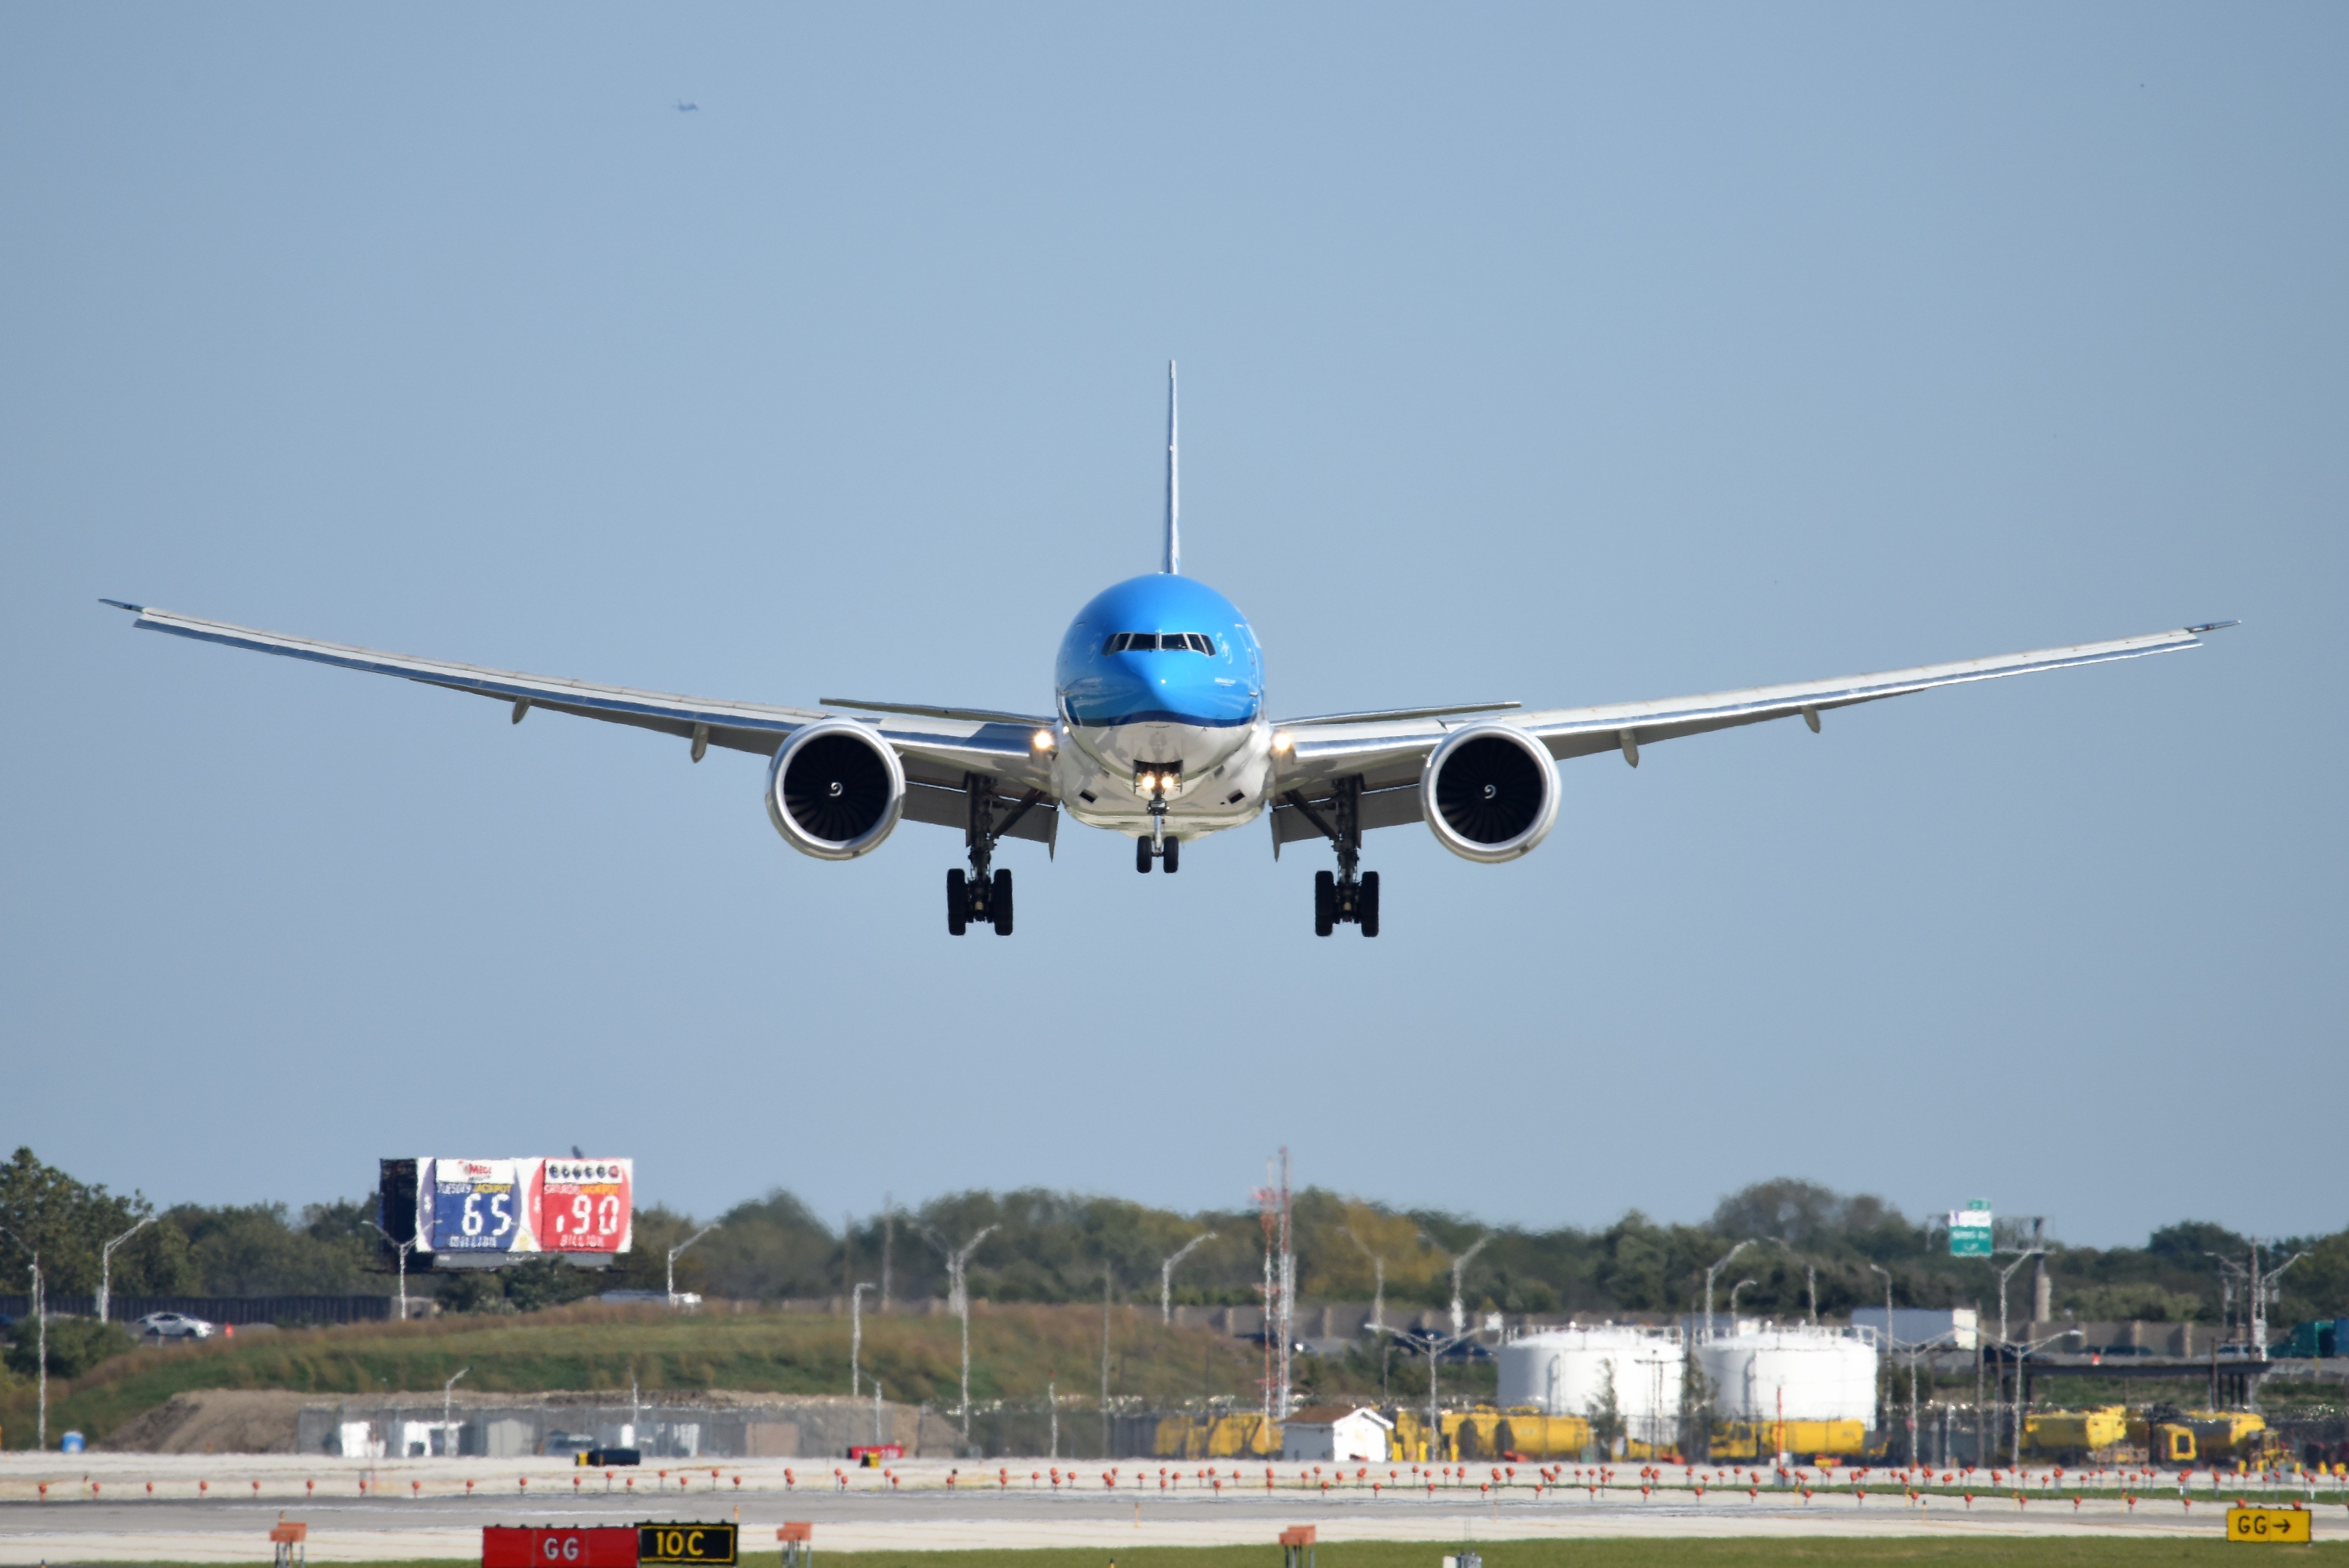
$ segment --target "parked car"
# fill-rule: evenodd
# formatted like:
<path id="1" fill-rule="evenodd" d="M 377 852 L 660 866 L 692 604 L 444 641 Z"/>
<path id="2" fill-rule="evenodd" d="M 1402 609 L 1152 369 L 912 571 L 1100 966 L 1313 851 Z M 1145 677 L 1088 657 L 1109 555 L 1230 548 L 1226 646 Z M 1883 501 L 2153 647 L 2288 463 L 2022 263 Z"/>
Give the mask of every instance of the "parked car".
<path id="1" fill-rule="evenodd" d="M 162 1340 L 178 1339 L 207 1339 L 216 1332 L 215 1325 L 208 1321 L 177 1313 L 157 1312 L 137 1320 L 134 1325 L 141 1335 Z"/>

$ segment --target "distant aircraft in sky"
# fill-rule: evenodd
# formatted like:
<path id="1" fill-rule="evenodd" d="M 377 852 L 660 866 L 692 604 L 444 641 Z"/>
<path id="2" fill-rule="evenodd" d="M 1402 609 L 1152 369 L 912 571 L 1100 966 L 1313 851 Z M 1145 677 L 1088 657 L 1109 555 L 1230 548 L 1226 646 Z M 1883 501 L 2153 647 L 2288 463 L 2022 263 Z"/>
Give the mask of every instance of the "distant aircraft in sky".
<path id="1" fill-rule="evenodd" d="M 2192 648 L 2221 621 L 2115 640 L 1870 674 L 1654 701 L 1528 711 L 1503 701 L 1269 718 L 1262 652 L 1249 622 L 1226 597 L 1180 572 L 1178 422 L 1174 366 L 1170 365 L 1163 553 L 1159 570 L 1109 587 L 1078 611 L 1057 651 L 1051 711 L 1038 713 L 835 698 L 810 709 L 686 697 L 398 655 L 253 629 L 109 599 L 148 629 L 429 683 L 510 703 L 512 723 L 539 708 L 686 738 L 697 763 L 711 745 L 769 756 L 764 805 L 774 828 L 791 846 L 822 860 L 851 860 L 877 849 L 903 819 L 962 830 L 968 864 L 947 874 L 947 927 L 959 936 L 974 922 L 1013 930 L 1013 877 L 991 862 L 1005 837 L 1055 844 L 1061 817 L 1133 838 L 1136 871 L 1178 871 L 1183 843 L 1268 816 L 1274 854 L 1297 840 L 1327 839 L 1337 864 L 1315 874 L 1314 924 L 1318 936 L 1351 923 L 1369 938 L 1380 932 L 1380 874 L 1360 867 L 1366 832 L 1422 822 L 1446 850 L 1475 862 L 1506 862 L 1534 850 L 1552 829 L 1560 804 L 1556 763 L 1614 751 L 1636 768 L 1644 745 L 1763 721 L 1799 718 L 1816 733 L 1826 711 L 1930 688 Z"/>
<path id="2" fill-rule="evenodd" d="M 679 100 L 676 106 L 678 112 L 698 112 L 698 104 L 693 102 Z"/>

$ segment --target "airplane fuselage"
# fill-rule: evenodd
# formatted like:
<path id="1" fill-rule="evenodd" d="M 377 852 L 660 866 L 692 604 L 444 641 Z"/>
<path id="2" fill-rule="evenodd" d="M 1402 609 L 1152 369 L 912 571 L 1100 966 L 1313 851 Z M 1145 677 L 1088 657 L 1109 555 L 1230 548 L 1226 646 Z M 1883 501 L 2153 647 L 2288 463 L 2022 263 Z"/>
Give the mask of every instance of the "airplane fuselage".
<path id="1" fill-rule="evenodd" d="M 1153 830 L 1153 799 L 1164 796 L 1167 831 L 1185 837 L 1245 825 L 1262 812 L 1271 772 L 1272 728 L 1265 714 L 1261 649 L 1247 619 L 1226 597 L 1195 579 L 1162 573 L 1133 577 L 1102 591 L 1080 611 L 1062 639 L 1055 666 L 1056 755 L 1054 782 L 1065 811 L 1084 825 L 1145 836 Z"/>

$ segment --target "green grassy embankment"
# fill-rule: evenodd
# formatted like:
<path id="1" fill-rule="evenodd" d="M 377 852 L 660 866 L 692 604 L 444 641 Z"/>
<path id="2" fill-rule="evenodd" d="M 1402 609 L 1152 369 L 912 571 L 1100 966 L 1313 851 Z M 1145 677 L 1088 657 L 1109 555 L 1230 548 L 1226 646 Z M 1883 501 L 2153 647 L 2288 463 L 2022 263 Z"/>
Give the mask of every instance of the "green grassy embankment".
<path id="1" fill-rule="evenodd" d="M 470 1368 L 462 1387 L 475 1393 L 612 1390 L 625 1396 L 632 1378 L 647 1393 L 719 1389 L 798 1394 L 846 1394 L 849 1384 L 850 1326 L 845 1317 L 764 1312 L 672 1314 L 660 1309 L 584 1304 L 519 1315 L 452 1316 L 421 1322 L 282 1331 L 119 1355 L 71 1382 L 51 1379 L 49 1434 L 78 1428 L 97 1441 L 123 1421 L 181 1392 L 209 1388 L 286 1389 L 326 1396 L 437 1391 L 459 1368 Z M 1066 1393 L 1099 1388 L 1103 1317 L 1097 1307 L 986 1305 L 972 1310 L 972 1401 L 1040 1399 L 1050 1378 Z M 1207 1329 L 1163 1327 L 1149 1312 L 1121 1308 L 1111 1314 L 1112 1394 L 1176 1401 L 1207 1393 L 1254 1397 L 1257 1348 Z M 945 1406 L 958 1397 L 959 1325 L 950 1315 L 865 1318 L 862 1366 L 882 1378 L 892 1400 Z M 0 1428 L 9 1447 L 28 1447 L 35 1426 L 33 1381 L 19 1377 L 0 1387 Z"/>
<path id="2" fill-rule="evenodd" d="M 2006 1540 L 1923 1541 L 1810 1539 L 1678 1540 L 1660 1539 L 1494 1541 L 1470 1543 L 1489 1568 L 2219 1568 L 2234 1548 L 2215 1533 L 2208 1540 L 2034 1537 Z M 1270 1545 L 1240 1547 L 938 1552 L 820 1552 L 825 1568 L 1103 1568 L 1113 1562 L 1120 1568 L 1267 1568 L 1279 1548 Z M 1339 1542 L 1318 1546 L 1316 1568 L 1432 1568 L 1441 1555 L 1460 1548 L 1435 1542 Z M 2263 1560 L 2337 1568 L 2349 1563 L 2349 1543 L 2319 1542 L 2315 1546 L 2269 1547 Z M 450 1568 L 443 1563 L 347 1564 L 345 1568 Z M 763 1550 L 745 1552 L 744 1562 L 754 1566 L 774 1560 L 771 1542 Z"/>

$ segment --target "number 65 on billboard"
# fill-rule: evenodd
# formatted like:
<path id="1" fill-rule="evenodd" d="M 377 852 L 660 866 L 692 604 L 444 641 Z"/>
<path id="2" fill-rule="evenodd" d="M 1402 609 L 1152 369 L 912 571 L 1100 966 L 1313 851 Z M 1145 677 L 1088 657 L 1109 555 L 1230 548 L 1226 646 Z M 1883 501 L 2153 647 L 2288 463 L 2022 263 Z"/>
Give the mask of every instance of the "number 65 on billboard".
<path id="1" fill-rule="evenodd" d="M 607 1256 L 628 1251 L 632 1242 L 633 1160 L 626 1158 L 429 1157 L 412 1161 L 386 1161 L 384 1209 L 390 1214 L 396 1188 L 413 1179 L 413 1237 L 419 1253 L 481 1256 L 485 1264 L 498 1256 L 553 1253 Z M 402 1241 L 395 1222 L 385 1227 Z"/>

